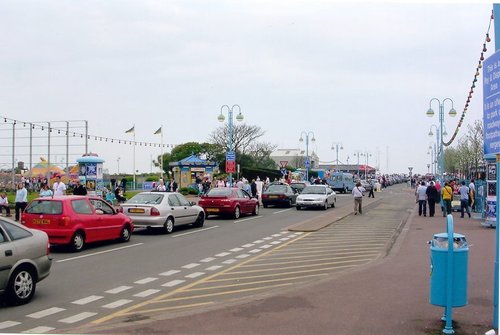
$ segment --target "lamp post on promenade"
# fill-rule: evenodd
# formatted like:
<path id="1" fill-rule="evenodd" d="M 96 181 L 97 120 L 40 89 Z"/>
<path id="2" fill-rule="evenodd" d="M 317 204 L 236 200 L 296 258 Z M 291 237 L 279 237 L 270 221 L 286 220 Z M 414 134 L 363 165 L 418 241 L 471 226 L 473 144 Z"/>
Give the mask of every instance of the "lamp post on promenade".
<path id="1" fill-rule="evenodd" d="M 361 153 L 361 156 L 366 156 L 365 174 L 365 178 L 363 179 L 367 180 L 367 179 L 368 170 L 367 172 L 368 167 L 368 163 L 369 165 L 368 160 L 370 156 L 371 158 L 372 154 L 368 152 L 364 152 L 366 153 Z"/>
<path id="2" fill-rule="evenodd" d="M 433 101 L 437 101 L 439 109 L 439 129 L 438 136 L 439 158 L 439 162 L 440 178 L 442 183 L 444 180 L 444 142 L 443 138 L 444 134 L 444 105 L 447 100 L 451 103 L 451 108 L 449 111 L 449 115 L 453 117 L 456 116 L 457 113 L 453 106 L 453 100 L 449 98 L 445 98 L 441 101 L 436 98 L 432 98 L 429 102 L 429 108 L 426 113 L 427 116 L 432 117 L 434 116 L 434 111 L 431 106 Z M 432 132 L 430 132 L 430 133 L 432 137 Z"/>
<path id="3" fill-rule="evenodd" d="M 338 157 L 339 159 L 339 150 L 343 150 L 343 146 L 341 142 L 333 142 L 332 145 L 331 149 L 336 151 L 336 157 L 335 164 L 338 165 L 340 164 Z"/>
<path id="4" fill-rule="evenodd" d="M 303 131 L 301 132 L 301 136 L 299 140 L 301 142 L 303 142 L 303 135 L 305 135 L 306 143 L 306 159 L 305 163 L 306 171 L 306 180 L 310 181 L 309 180 L 309 171 L 310 167 L 309 150 L 308 151 L 309 143 L 309 136 L 312 135 L 312 137 L 311 141 L 314 142 L 315 142 L 315 137 L 314 132 L 310 131 L 309 132 Z"/>
<path id="5" fill-rule="evenodd" d="M 353 155 L 357 157 L 357 178 L 360 179 L 359 161 L 359 156 L 363 153 L 358 151 L 353 154 Z"/>
<path id="6" fill-rule="evenodd" d="M 232 141 L 233 131 L 233 110 L 236 106 L 239 112 L 235 119 L 239 122 L 243 121 L 244 116 L 241 112 L 241 107 L 236 104 L 231 107 L 227 105 L 222 105 L 220 110 L 220 114 L 218 117 L 219 122 L 224 122 L 225 118 L 222 111 L 226 108 L 228 112 L 228 150 L 226 154 L 226 172 L 229 173 L 228 179 L 229 187 L 232 187 L 232 174 L 236 172 L 235 165 L 236 167 L 235 158 L 235 154 L 233 151 L 233 145 Z"/>

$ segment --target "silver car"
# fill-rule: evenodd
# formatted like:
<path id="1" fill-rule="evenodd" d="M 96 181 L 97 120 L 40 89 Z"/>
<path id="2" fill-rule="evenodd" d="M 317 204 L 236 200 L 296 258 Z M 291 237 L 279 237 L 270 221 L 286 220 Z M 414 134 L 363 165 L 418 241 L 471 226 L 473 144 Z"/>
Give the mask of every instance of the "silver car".
<path id="1" fill-rule="evenodd" d="M 336 193 L 327 185 L 309 185 L 304 188 L 301 193 L 296 200 L 296 209 L 299 210 L 303 208 L 312 207 L 318 207 L 322 208 L 326 210 L 330 207 L 335 207 L 336 197 Z"/>
<path id="2" fill-rule="evenodd" d="M 52 262 L 47 234 L 39 230 L 30 229 L 12 221 L 0 220 L 0 295 L 4 295 L 7 301 L 14 305 L 18 305 L 28 303 L 34 296 L 37 283 L 49 275 Z"/>
<path id="3" fill-rule="evenodd" d="M 155 227 L 162 228 L 168 234 L 172 232 L 175 225 L 192 224 L 196 227 L 202 227 L 205 220 L 205 215 L 204 210 L 193 202 L 189 202 L 182 194 L 174 192 L 142 192 L 137 194 L 121 205 L 122 212 L 131 218 L 136 229 L 137 228 L 144 227 L 150 229 Z"/>

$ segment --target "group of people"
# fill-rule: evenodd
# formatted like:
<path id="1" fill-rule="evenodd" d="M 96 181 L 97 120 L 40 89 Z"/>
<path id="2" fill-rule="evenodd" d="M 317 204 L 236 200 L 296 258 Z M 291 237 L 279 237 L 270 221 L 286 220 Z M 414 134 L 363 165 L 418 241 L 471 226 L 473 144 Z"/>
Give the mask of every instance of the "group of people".
<path id="1" fill-rule="evenodd" d="M 429 207 L 429 216 L 432 217 L 435 215 L 435 207 L 436 203 L 441 203 L 442 198 L 442 206 L 443 216 L 445 216 L 452 213 L 452 203 L 454 194 L 460 194 L 460 208 L 461 218 L 464 218 L 466 213 L 471 218 L 470 208 L 474 201 L 475 191 L 474 179 L 470 183 L 467 187 L 465 180 L 459 184 L 454 181 L 447 182 L 441 187 L 440 183 L 432 181 L 429 182 L 421 181 L 415 192 L 416 200 L 418 204 L 419 210 L 418 209 L 419 216 L 427 216 L 427 203 Z"/>

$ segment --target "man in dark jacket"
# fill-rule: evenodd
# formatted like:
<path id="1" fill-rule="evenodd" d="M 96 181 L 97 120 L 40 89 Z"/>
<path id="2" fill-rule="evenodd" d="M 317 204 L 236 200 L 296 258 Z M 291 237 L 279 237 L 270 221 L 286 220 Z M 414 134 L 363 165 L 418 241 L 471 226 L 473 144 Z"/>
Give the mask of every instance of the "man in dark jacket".
<path id="1" fill-rule="evenodd" d="M 85 187 L 80 183 L 80 180 L 77 180 L 74 187 L 73 192 L 74 195 L 87 195 L 87 191 Z"/>
<path id="2" fill-rule="evenodd" d="M 433 217 L 435 213 L 435 205 L 436 203 L 439 199 L 439 194 L 435 186 L 433 181 L 432 180 L 427 188 L 426 192 L 429 208 L 429 217 Z"/>

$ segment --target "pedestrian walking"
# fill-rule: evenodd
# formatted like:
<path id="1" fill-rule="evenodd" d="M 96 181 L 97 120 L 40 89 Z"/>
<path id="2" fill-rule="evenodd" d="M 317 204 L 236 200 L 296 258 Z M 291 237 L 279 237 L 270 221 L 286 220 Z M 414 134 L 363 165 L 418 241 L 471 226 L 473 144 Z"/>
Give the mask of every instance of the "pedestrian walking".
<path id="1" fill-rule="evenodd" d="M 372 184 L 371 185 L 368 196 L 370 199 L 370 197 L 374 198 L 374 190 L 375 186 L 374 183 Z"/>
<path id="2" fill-rule="evenodd" d="M 15 202 L 15 221 L 19 221 L 22 212 L 23 212 L 27 205 L 27 191 L 25 187 L 25 183 L 19 183 L 16 191 Z"/>
<path id="3" fill-rule="evenodd" d="M 475 180 L 473 179 L 471 179 L 471 181 L 469 185 L 469 206 L 473 209 L 471 210 L 475 210 L 475 193 L 476 195 Z"/>
<path id="4" fill-rule="evenodd" d="M 469 208 L 469 187 L 465 185 L 465 181 L 462 181 L 459 190 L 460 194 L 461 212 L 461 218 L 464 218 L 464 208 L 470 219 L 471 216 Z"/>
<path id="5" fill-rule="evenodd" d="M 175 179 L 172 178 L 169 185 L 170 187 L 170 191 L 172 192 L 176 192 L 178 187 L 178 185 L 175 180 Z"/>
<path id="6" fill-rule="evenodd" d="M 6 193 L 1 193 L 0 196 L 0 215 L 4 208 L 5 209 L 7 218 L 8 217 L 11 217 L 10 207 L 8 201 Z"/>
<path id="7" fill-rule="evenodd" d="M 365 189 L 361 186 L 361 182 L 358 181 L 352 191 L 353 196 L 354 200 L 354 215 L 357 215 L 359 211 L 360 216 L 362 213 L 362 198 L 364 195 Z"/>
<path id="8" fill-rule="evenodd" d="M 60 196 L 65 195 L 66 189 L 66 185 L 61 181 L 61 177 L 62 176 L 58 175 L 56 177 L 56 181 L 53 185 L 53 188 L 54 196 Z"/>
<path id="9" fill-rule="evenodd" d="M 435 205 L 440 202 L 439 194 L 435 186 L 433 181 L 431 181 L 429 186 L 427 188 L 426 192 L 429 209 L 429 216 L 432 217 L 435 215 Z"/>
<path id="10" fill-rule="evenodd" d="M 451 202 L 453 197 L 453 190 L 447 181 L 442 189 L 441 194 L 443 202 L 443 216 L 444 218 L 447 214 L 451 214 L 452 212 Z"/>
<path id="11" fill-rule="evenodd" d="M 418 203 L 418 207 L 419 215 L 420 217 L 423 213 L 424 218 L 426 216 L 427 200 L 427 196 L 426 192 L 427 190 L 427 186 L 425 186 L 425 181 L 422 181 L 416 190 L 415 195 L 416 193 L 416 202 Z"/>

